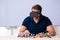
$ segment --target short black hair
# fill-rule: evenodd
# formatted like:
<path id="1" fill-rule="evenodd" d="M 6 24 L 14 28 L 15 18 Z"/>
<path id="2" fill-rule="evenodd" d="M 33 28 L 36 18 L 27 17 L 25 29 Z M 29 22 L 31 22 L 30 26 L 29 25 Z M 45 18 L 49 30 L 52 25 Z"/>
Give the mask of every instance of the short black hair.
<path id="1" fill-rule="evenodd" d="M 40 13 L 42 11 L 42 7 L 38 4 L 35 5 L 31 8 L 34 9 L 40 10 Z"/>

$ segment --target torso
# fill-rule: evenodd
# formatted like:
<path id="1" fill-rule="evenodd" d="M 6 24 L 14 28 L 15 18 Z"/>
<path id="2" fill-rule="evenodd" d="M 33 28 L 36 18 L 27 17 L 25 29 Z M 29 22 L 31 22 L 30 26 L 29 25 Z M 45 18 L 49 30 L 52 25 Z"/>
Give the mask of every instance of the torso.
<path id="1" fill-rule="evenodd" d="M 26 26 L 28 28 L 26 29 L 30 31 L 30 33 L 36 34 L 41 32 L 45 32 L 48 25 L 51 25 L 51 23 L 49 19 L 47 17 L 43 16 L 42 17 L 37 23 L 33 20 L 33 17 L 32 19 L 29 15 L 29 17 L 27 17 L 24 21 L 22 25 Z"/>
<path id="2" fill-rule="evenodd" d="M 36 34 L 40 32 L 44 32 L 46 29 L 45 22 L 44 24 L 44 19 L 42 17 L 42 19 L 37 22 L 37 24 L 32 18 L 29 24 L 28 22 L 28 27 L 27 28 L 31 33 Z M 43 20 L 43 21 L 42 22 L 42 20 Z"/>

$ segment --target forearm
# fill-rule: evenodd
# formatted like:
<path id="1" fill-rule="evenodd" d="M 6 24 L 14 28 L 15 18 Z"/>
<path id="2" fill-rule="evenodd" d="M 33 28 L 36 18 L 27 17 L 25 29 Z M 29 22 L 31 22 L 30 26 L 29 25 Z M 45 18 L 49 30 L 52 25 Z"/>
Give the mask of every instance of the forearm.
<path id="1" fill-rule="evenodd" d="M 18 37 L 22 36 L 26 37 L 24 36 L 29 36 L 30 32 L 27 30 L 23 31 L 20 31 L 18 35 Z"/>
<path id="2" fill-rule="evenodd" d="M 31 33 L 27 30 L 23 31 L 21 29 L 19 33 L 28 34 L 29 34 Z"/>
<path id="3" fill-rule="evenodd" d="M 54 25 L 51 25 L 47 27 L 47 30 L 51 36 L 55 36 L 56 34 L 55 30 L 53 26 Z"/>
<path id="4" fill-rule="evenodd" d="M 23 30 L 19 30 L 19 33 L 24 33 L 24 31 Z"/>
<path id="5" fill-rule="evenodd" d="M 55 36 L 56 34 L 56 32 L 54 31 L 52 31 L 48 33 L 52 36 Z"/>
<path id="6" fill-rule="evenodd" d="M 26 29 L 26 27 L 25 26 L 21 26 L 19 30 L 19 33 L 23 33 Z"/>
<path id="7" fill-rule="evenodd" d="M 36 36 L 36 38 L 39 37 L 48 37 L 55 36 L 55 31 L 54 33 L 52 32 L 48 32 L 44 33 L 40 33 L 36 34 L 35 38 Z"/>

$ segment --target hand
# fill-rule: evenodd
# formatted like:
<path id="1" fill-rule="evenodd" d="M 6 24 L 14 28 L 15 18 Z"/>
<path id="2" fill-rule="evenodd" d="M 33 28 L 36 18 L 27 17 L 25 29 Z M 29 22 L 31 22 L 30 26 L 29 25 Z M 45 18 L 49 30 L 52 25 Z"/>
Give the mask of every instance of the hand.
<path id="1" fill-rule="evenodd" d="M 41 35 L 40 34 L 36 34 L 35 38 L 39 38 Z"/>
<path id="2" fill-rule="evenodd" d="M 45 37 L 47 35 L 45 34 L 39 33 L 38 34 L 37 33 L 35 37 L 37 38 L 40 37 Z"/>
<path id="3" fill-rule="evenodd" d="M 25 29 L 24 34 L 30 34 L 30 33 L 27 29 L 26 31 Z"/>

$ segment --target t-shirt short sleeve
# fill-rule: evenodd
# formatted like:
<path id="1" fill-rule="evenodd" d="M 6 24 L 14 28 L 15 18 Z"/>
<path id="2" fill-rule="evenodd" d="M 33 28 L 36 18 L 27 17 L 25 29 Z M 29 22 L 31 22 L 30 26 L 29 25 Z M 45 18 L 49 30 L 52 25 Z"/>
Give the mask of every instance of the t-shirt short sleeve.
<path id="1" fill-rule="evenodd" d="M 46 21 L 46 26 L 52 25 L 52 22 L 51 21 L 47 16 Z"/>
<path id="2" fill-rule="evenodd" d="M 29 22 L 30 22 L 30 17 L 26 17 L 23 22 L 22 25 L 27 27 Z"/>

